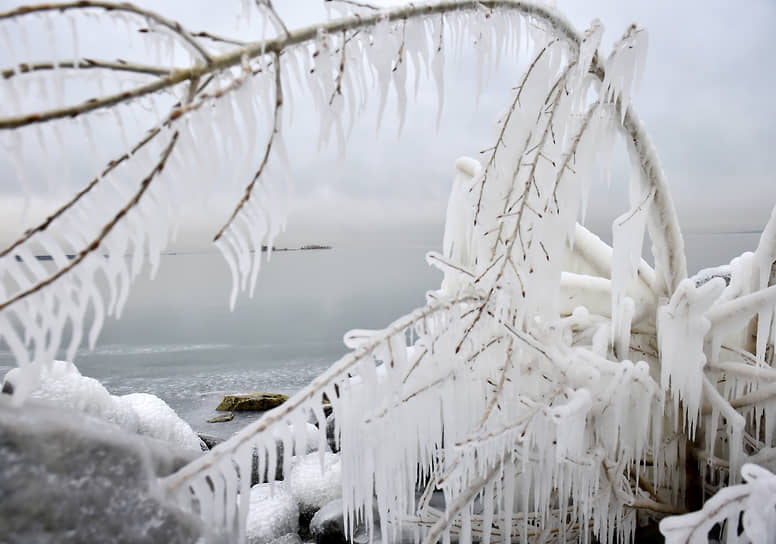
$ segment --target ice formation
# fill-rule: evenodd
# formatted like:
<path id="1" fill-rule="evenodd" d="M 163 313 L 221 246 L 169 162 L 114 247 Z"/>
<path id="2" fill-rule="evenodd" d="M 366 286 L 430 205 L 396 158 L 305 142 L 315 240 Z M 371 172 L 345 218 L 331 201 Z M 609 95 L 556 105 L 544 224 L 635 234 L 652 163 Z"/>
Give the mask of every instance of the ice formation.
<path id="1" fill-rule="evenodd" d="M 744 464 L 741 471 L 746 483 L 728 487 L 722 490 L 709 500 L 700 511 L 665 519 L 660 524 L 661 531 L 666 537 L 666 544 L 691 543 L 707 543 L 708 535 L 715 525 L 726 523 L 728 527 L 735 527 L 737 534 L 728 536 L 727 542 L 749 542 L 753 544 L 766 544 L 773 541 L 776 529 L 776 475 L 754 464 Z"/>
<path id="2" fill-rule="evenodd" d="M 487 76 L 504 50 L 519 51 L 523 73 L 499 122 L 493 147 L 478 160 L 459 159 L 449 201 L 442 249 L 426 259 L 443 273 L 440 289 L 429 294 L 425 305 L 377 331 L 354 331 L 345 338 L 351 351 L 291 399 L 162 483 L 179 503 L 241 541 L 256 522 L 248 473 L 275 475 L 278 462 L 289 475 L 330 466 L 321 485 L 332 492 L 338 465 L 347 531 L 363 525 L 372 537 L 376 512 L 384 542 L 408 527 L 427 542 L 512 540 L 589 541 L 591 533 L 603 543 L 629 540 L 640 512 L 672 513 L 685 503 L 686 467 L 698 464 L 707 494 L 736 482 L 742 466 L 747 480 L 771 481 L 748 462 L 774 463 L 774 353 L 776 286 L 771 285 L 776 239 L 776 213 L 770 220 L 754 253 L 744 254 L 723 270 L 689 278 L 679 224 L 656 152 L 631 104 L 643 68 L 647 37 L 645 30 L 630 26 L 606 57 L 599 49 L 603 27 L 598 20 L 582 35 L 560 14 L 540 3 L 503 1 L 475 3 L 464 0 L 377 10 L 347 2 L 340 19 L 288 32 L 275 18 L 270 2 L 258 5 L 277 35 L 265 41 L 204 46 L 182 28 L 147 15 L 166 37 L 150 43 L 162 62 L 171 60 L 176 46 L 196 60 L 191 71 L 153 73 L 129 63 L 117 71 L 125 75 L 82 104 L 41 111 L 26 101 L 31 79 L 19 66 L 0 88 L 13 110 L 0 120 L 0 148 L 23 184 L 24 168 L 49 141 L 62 141 L 62 127 L 91 138 L 101 110 L 114 101 L 134 100 L 113 110 L 127 126 L 134 120 L 131 105 L 171 108 L 166 115 L 155 114 L 151 130 L 131 133 L 131 151 L 105 158 L 108 166 L 48 220 L 0 253 L 0 336 L 20 364 L 13 383 L 18 401 L 37 389 L 61 346 L 72 356 L 85 335 L 93 346 L 106 315 L 120 315 L 131 282 L 147 260 L 153 271 L 176 226 L 175 210 L 191 195 L 221 194 L 237 203 L 214 238 L 233 275 L 232 301 L 255 284 L 261 251 L 283 227 L 288 180 L 282 131 L 290 82 L 306 91 L 319 112 L 321 144 L 333 140 L 342 150 L 349 125 L 373 94 L 377 99 L 379 123 L 390 96 L 395 96 L 401 131 L 409 81 L 426 70 L 433 75 L 442 105 L 445 56 L 471 44 L 479 60 L 478 80 Z M 628 208 L 612 224 L 613 248 L 582 227 L 592 178 L 611 175 L 609 160 L 621 135 L 632 163 Z M 292 465 L 290 454 L 278 459 L 276 441 L 287 451 L 307 451 L 309 413 L 315 421 L 319 452 Z M 332 406 L 341 453 L 336 463 L 326 451 L 325 400 Z M 139 15 L 123 4 L 113 16 L 128 30 Z M 99 392 L 84 397 L 105 413 L 119 409 Z M 15 43 L 7 21 L 30 16 L 22 12 L 0 17 L 0 36 Z M 645 233 L 650 237 L 654 267 L 640 257 Z M 103 13 L 102 8 L 75 3 L 65 10 Z M 57 85 L 69 67 L 54 63 L 51 76 Z M 431 504 L 430 496 L 442 491 L 446 510 Z M 44 6 L 37 15 L 44 23 L 58 13 Z M 24 45 L 10 53 L 22 63 Z M 52 257 L 49 265 L 35 259 L 42 252 Z M 127 84 L 129 97 L 114 92 Z M 688 521 L 666 522 L 674 530 Z M 159 90 L 175 96 L 166 104 Z"/>
<path id="3" fill-rule="evenodd" d="M 30 397 L 46 401 L 53 404 L 78 411 L 112 423 L 130 432 L 152 437 L 192 451 L 201 451 L 199 436 L 164 401 L 153 395 L 141 393 L 119 396 L 111 395 L 100 382 L 92 378 L 83 376 L 72 363 L 65 361 L 55 361 L 41 370 L 38 385 L 29 393 Z M 3 384 L 6 390 L 17 390 L 17 379 L 24 368 L 16 368 L 9 371 L 4 378 Z"/>

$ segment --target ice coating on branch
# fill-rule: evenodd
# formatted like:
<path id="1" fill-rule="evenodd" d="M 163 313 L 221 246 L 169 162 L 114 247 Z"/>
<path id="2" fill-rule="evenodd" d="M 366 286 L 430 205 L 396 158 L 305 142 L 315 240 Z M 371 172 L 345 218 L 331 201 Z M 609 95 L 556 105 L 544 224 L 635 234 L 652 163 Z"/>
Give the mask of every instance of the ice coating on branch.
<path id="1" fill-rule="evenodd" d="M 641 252 L 648 215 L 653 195 L 654 189 L 642 197 L 632 189 L 631 197 L 632 209 L 615 219 L 612 225 L 613 248 L 611 273 L 612 285 L 612 322 L 617 323 L 629 322 L 625 335 L 630 336 L 630 317 L 625 318 L 627 314 L 633 315 L 633 308 L 629 312 L 625 309 L 627 293 L 635 289 L 638 281 L 638 271 L 641 260 Z M 640 172 L 634 168 L 634 176 L 640 179 Z M 627 343 L 626 339 L 621 339 L 620 343 Z M 615 333 L 613 329 L 613 342 Z M 633 300 L 629 304 L 633 306 Z"/>
<path id="2" fill-rule="evenodd" d="M 603 82 L 603 88 L 605 92 L 605 100 L 614 103 L 621 101 L 621 115 L 623 119 L 631 101 L 632 95 L 640 80 L 646 56 L 646 51 L 648 42 L 646 30 L 633 25 L 614 46 L 612 53 L 606 61 L 606 76 Z"/>
<path id="3" fill-rule="evenodd" d="M 753 464 L 744 464 L 741 469 L 741 473 L 747 483 L 726 487 L 705 503 L 702 510 L 679 516 L 667 517 L 660 522 L 660 530 L 666 538 L 666 543 L 671 544 L 683 542 L 699 543 L 707 541 L 709 531 L 717 524 L 727 522 L 727 541 L 750 542 L 754 544 L 765 544 L 772 541 L 773 536 L 776 532 L 776 517 L 773 513 L 776 508 L 776 475 L 761 467 Z M 732 534 L 731 527 L 737 532 L 740 526 L 743 530 L 741 534 Z"/>
<path id="4" fill-rule="evenodd" d="M 682 399 L 684 408 L 684 416 L 690 435 L 694 436 L 701 405 L 703 369 L 707 361 L 704 346 L 705 337 L 711 326 L 709 319 L 704 315 L 720 295 L 725 287 L 725 282 L 718 277 L 698 287 L 690 278 L 682 281 L 667 305 L 659 308 L 657 318 L 659 347 L 661 358 L 661 386 L 664 391 L 671 391 L 675 413 L 679 413 L 678 404 Z"/>
<path id="5" fill-rule="evenodd" d="M 443 255 L 447 261 L 455 267 L 468 271 L 474 266 L 475 262 L 476 249 L 473 245 L 475 241 L 472 225 L 475 205 L 469 190 L 472 180 L 477 177 L 481 169 L 479 162 L 468 157 L 461 157 L 456 162 L 456 172 L 448 203 L 443 242 Z M 461 271 L 454 268 L 444 268 L 445 277 L 441 288 L 444 293 L 452 295 L 459 291 L 463 285 L 460 279 Z"/>
<path id="6" fill-rule="evenodd" d="M 757 281 L 756 287 L 761 290 L 772 284 L 774 262 L 776 261 L 776 208 L 774 208 L 768 222 L 762 232 L 755 254 Z M 770 308 L 758 314 L 756 354 L 759 361 L 763 362 L 766 351 L 766 345 L 772 345 L 776 337 L 771 331 L 776 325 L 774 310 Z"/>

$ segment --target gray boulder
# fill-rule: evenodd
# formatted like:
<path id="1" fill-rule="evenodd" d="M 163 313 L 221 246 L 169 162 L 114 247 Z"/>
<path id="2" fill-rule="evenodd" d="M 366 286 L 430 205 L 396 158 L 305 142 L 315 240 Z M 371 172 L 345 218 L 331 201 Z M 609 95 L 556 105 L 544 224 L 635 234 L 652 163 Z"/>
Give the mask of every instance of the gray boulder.
<path id="1" fill-rule="evenodd" d="M 54 408 L 30 401 L 21 407 L 15 407 L 4 399 L 0 399 L 0 491 L 0 540 L 8 544 L 67 543 L 101 542 L 106 543 L 191 543 L 203 538 L 209 541 L 219 540 L 206 532 L 199 520 L 164 499 L 156 478 L 170 474 L 191 460 L 195 455 L 188 451 L 172 452 L 169 444 L 145 437 L 129 434 L 116 426 L 75 411 Z"/>

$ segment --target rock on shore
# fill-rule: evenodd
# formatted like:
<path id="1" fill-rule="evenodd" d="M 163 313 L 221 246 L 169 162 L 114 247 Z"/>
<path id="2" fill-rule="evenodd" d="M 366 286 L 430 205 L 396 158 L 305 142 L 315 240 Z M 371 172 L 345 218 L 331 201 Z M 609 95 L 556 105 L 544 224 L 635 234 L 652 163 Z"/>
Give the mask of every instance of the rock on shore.
<path id="1" fill-rule="evenodd" d="M 88 542 L 189 543 L 200 539 L 218 542 L 216 535 L 208 534 L 200 521 L 165 500 L 158 486 L 158 477 L 170 474 L 194 458 L 195 452 L 144 436 L 131 434 L 117 426 L 74 410 L 30 400 L 22 407 L 13 407 L 8 399 L 0 399 L 0 485 L 3 491 L 0 503 L 0 541 L 11 544 L 42 543 L 60 544 Z"/>
<path id="2" fill-rule="evenodd" d="M 287 400 L 289 396 L 281 394 L 256 392 L 257 393 L 235 394 L 224 396 L 222 400 L 216 408 L 217 411 L 264 411 L 269 410 L 278 406 Z"/>

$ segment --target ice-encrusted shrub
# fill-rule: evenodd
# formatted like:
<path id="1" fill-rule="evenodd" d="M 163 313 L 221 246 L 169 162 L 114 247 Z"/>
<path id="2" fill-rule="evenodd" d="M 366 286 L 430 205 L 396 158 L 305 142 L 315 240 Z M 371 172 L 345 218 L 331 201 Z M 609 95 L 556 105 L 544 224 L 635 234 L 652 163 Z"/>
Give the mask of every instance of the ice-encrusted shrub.
<path id="1" fill-rule="evenodd" d="M 36 62 L 19 49 L 0 84 L 9 105 L 0 118 L 1 158 L 16 166 L 19 180 L 43 150 L 66 159 L 70 150 L 62 135 L 77 130 L 88 143 L 109 116 L 131 138 L 117 154 L 93 153 L 95 177 L 50 216 L 0 252 L 0 338 L 14 352 L 19 368 L 13 402 L 22 402 L 62 346 L 72 358 L 86 331 L 93 346 L 105 315 L 119 315 L 133 279 L 147 258 L 153 269 L 177 225 L 179 211 L 189 196 L 225 195 L 237 204 L 213 238 L 233 274 L 232 305 L 239 291 L 254 289 L 263 244 L 269 245 L 283 225 L 287 169 L 282 135 L 288 89 L 296 84 L 317 103 L 322 139 L 343 141 L 348 121 L 375 94 L 381 113 L 392 89 L 402 121 L 409 82 L 430 71 L 443 101 L 443 64 L 451 44 L 472 45 L 484 70 L 508 50 L 522 54 L 514 95 L 498 122 L 493 146 L 480 160 L 459 159 L 448 210 L 442 252 L 428 254 L 428 262 L 443 272 L 441 285 L 422 306 L 379 331 L 352 331 L 345 338 L 352 351 L 283 405 L 163 482 L 169 493 L 215 526 L 244 539 L 253 452 L 268 466 L 257 473 L 276 474 L 276 438 L 304 451 L 309 413 L 319 421 L 319 444 L 326 444 L 323 398 L 332 402 L 341 449 L 342 492 L 348 527 L 371 523 L 375 505 L 384 541 L 408 526 L 426 542 L 458 540 L 588 540 L 591 532 L 604 543 L 629 539 L 638 521 L 686 511 L 689 480 L 705 497 L 732 483 L 708 504 L 728 504 L 743 466 L 748 496 L 759 497 L 772 478 L 748 463 L 773 464 L 776 369 L 772 369 L 776 289 L 771 280 L 776 251 L 776 216 L 768 222 L 757 248 L 726 265 L 688 278 L 682 236 L 657 155 L 632 106 L 631 93 L 644 65 L 646 31 L 630 26 L 607 56 L 598 49 L 604 27 L 596 21 L 582 34 L 553 9 L 538 2 L 510 0 L 451 0 L 380 10 L 353 0 L 341 3 L 331 19 L 311 27 L 288 29 L 267 0 L 244 6 L 261 14 L 266 36 L 254 43 L 189 31 L 175 21 L 133 5 L 86 1 L 55 6 L 43 5 L 0 13 L 0 33 L 10 44 L 28 25 L 53 38 L 70 25 L 75 47 L 51 47 L 52 62 Z M 616 138 L 624 139 L 632 166 L 628 209 L 612 223 L 612 248 L 581 226 L 591 181 L 607 164 Z M 77 48 L 82 29 L 94 19 L 128 28 L 160 60 L 154 64 L 87 56 Z M 746 535 L 755 542 L 764 534 L 759 500 L 734 501 L 722 530 L 737 538 L 736 508 L 742 509 Z M 680 541 L 693 524 L 721 519 L 706 513 L 664 521 L 662 528 Z M 73 77 L 100 84 L 94 95 L 74 100 L 66 87 Z M 137 108 L 151 105 L 148 131 L 131 130 Z M 650 236 L 654 267 L 640 257 L 644 235 Z M 440 511 L 430 499 L 437 489 L 444 493 L 446 511 Z M 46 96 L 26 92 L 42 78 Z M 53 258 L 48 266 L 33 258 L 42 251 Z"/>

